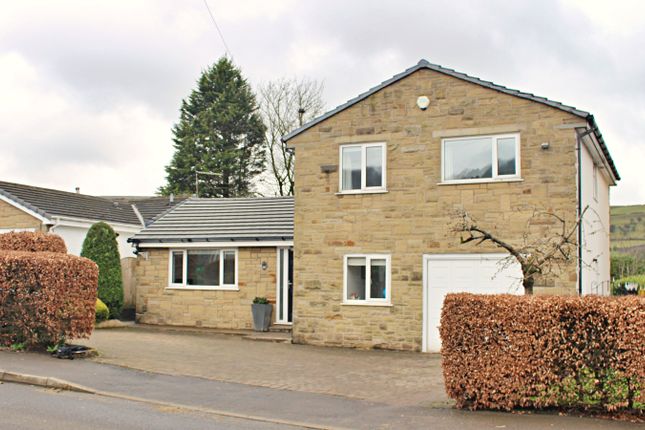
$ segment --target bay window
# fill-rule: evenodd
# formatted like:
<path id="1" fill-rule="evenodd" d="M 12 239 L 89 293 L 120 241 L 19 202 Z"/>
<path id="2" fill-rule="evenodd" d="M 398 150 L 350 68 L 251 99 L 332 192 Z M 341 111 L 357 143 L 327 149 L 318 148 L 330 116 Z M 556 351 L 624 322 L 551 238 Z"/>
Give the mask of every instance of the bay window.
<path id="1" fill-rule="evenodd" d="M 520 165 L 519 154 L 519 134 L 508 134 L 504 135 L 483 136 L 443 139 L 442 144 L 442 182 L 448 183 L 453 182 L 482 182 L 518 178 L 520 174 L 519 169 Z"/>
<path id="2" fill-rule="evenodd" d="M 237 251 L 233 249 L 191 249 L 187 250 L 170 250 L 169 287 L 174 288 L 201 289 L 237 289 Z"/>

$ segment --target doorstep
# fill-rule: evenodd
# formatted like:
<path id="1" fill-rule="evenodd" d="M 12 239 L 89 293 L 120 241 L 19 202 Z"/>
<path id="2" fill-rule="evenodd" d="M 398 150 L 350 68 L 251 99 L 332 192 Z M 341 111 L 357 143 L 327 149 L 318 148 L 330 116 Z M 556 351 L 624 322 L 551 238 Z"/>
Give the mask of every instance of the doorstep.
<path id="1" fill-rule="evenodd" d="M 254 332 L 250 334 L 244 336 L 241 338 L 247 340 L 260 341 L 279 343 L 291 343 L 292 339 L 291 332 L 267 331 L 269 332 Z"/>
<path id="2" fill-rule="evenodd" d="M 238 336 L 243 339 L 282 343 L 291 343 L 291 325 L 277 324 L 271 325 L 268 332 L 258 332 L 248 329 L 222 329 L 205 327 L 162 325 L 135 323 L 137 324 L 128 325 L 124 328 L 142 329 L 153 331 L 186 333 L 203 334 L 212 334 Z"/>

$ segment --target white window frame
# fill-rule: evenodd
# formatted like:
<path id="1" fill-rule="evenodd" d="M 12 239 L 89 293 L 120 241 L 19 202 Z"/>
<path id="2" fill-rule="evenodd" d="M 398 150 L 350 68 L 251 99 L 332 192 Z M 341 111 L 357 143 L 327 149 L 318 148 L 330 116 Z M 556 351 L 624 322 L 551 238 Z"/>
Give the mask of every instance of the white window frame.
<path id="1" fill-rule="evenodd" d="M 388 254 L 349 254 L 344 256 L 343 263 L 343 297 L 342 304 L 347 305 L 378 306 L 391 306 L 391 256 Z M 366 258 L 365 300 L 358 300 L 347 299 L 347 264 L 349 258 Z M 386 266 L 386 299 L 370 298 L 371 288 L 370 289 L 371 279 L 371 270 L 369 270 L 373 259 L 385 260 Z"/>
<path id="2" fill-rule="evenodd" d="M 459 184 L 478 183 L 495 182 L 512 181 L 521 179 L 521 154 L 520 150 L 521 146 L 519 133 L 508 133 L 504 134 L 484 135 L 467 136 L 451 138 L 443 138 L 441 144 L 441 184 Z M 451 180 L 445 178 L 445 146 L 446 142 L 450 142 L 467 140 L 481 138 L 490 138 L 492 147 L 492 178 L 460 179 Z M 515 138 L 515 149 L 516 153 L 515 166 L 515 174 L 509 175 L 498 175 L 497 140 L 511 137 Z"/>
<path id="3" fill-rule="evenodd" d="M 239 291 L 238 284 L 238 279 L 239 261 L 237 248 L 201 248 L 181 249 L 169 248 L 168 265 L 168 284 L 167 289 L 196 290 L 214 290 Z M 205 286 L 197 285 L 191 285 L 187 284 L 187 275 L 188 251 L 196 251 L 194 250 L 205 251 L 219 251 L 219 260 L 220 268 L 219 272 L 220 280 L 220 285 Z M 234 252 L 235 258 L 235 279 L 234 284 L 224 284 L 224 252 Z M 173 253 L 182 252 L 182 283 L 173 283 Z"/>
<path id="4" fill-rule="evenodd" d="M 339 189 L 339 194 L 353 194 L 386 192 L 387 176 L 387 166 L 386 162 L 387 158 L 387 146 L 386 142 L 371 142 L 369 143 L 347 144 L 341 144 L 339 147 Z M 343 148 L 357 147 L 361 148 L 361 188 L 352 190 L 343 190 Z M 382 155 L 382 186 L 366 186 L 366 166 L 366 149 L 370 147 L 380 147 Z"/>

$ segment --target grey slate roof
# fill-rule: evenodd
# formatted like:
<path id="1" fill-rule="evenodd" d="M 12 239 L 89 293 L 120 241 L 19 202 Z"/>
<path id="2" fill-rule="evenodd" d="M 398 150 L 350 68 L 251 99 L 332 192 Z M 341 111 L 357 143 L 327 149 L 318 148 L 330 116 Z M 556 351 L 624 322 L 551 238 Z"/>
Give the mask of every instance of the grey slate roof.
<path id="1" fill-rule="evenodd" d="M 422 58 L 416 65 L 411 67 L 363 93 L 355 97 L 305 124 L 282 137 L 283 143 L 336 114 L 363 100 L 384 88 L 404 78 L 421 69 L 428 69 L 497 91 L 536 102 L 570 113 L 587 121 L 598 141 L 605 157 L 616 179 L 620 180 L 620 176 L 609 152 L 603 137 L 591 113 L 543 97 L 513 89 L 487 81 L 447 68 L 433 64 Z"/>
<path id="2" fill-rule="evenodd" d="M 153 220 L 154 218 L 170 209 L 187 198 L 183 196 L 178 197 L 174 197 L 172 201 L 169 197 L 155 196 L 104 196 L 103 198 L 119 202 L 120 204 L 129 205 L 134 204 L 144 220 L 145 225 L 149 225 Z"/>
<path id="3" fill-rule="evenodd" d="M 138 244 L 180 242 L 229 242 L 233 245 L 237 241 L 293 240 L 294 202 L 293 197 L 255 198 L 196 198 L 192 197 L 183 201 L 159 217 L 150 225 L 129 240 Z"/>
<path id="4" fill-rule="evenodd" d="M 93 221 L 103 221 L 130 224 L 140 226 L 140 222 L 130 205 L 124 205 L 99 197 L 26 185 L 0 181 L 0 194 L 20 205 L 29 209 L 50 220 L 54 217 L 59 216 L 85 219 Z"/>

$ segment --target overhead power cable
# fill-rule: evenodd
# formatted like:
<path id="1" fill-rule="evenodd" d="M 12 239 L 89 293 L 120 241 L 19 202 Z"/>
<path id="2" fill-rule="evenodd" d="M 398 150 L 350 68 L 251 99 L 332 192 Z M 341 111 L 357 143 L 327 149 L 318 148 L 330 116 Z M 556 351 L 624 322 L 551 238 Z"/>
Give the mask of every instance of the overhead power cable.
<path id="1" fill-rule="evenodd" d="M 207 0 L 203 0 L 211 19 L 211 20 L 215 27 L 217 31 L 224 46 L 225 50 L 227 54 L 231 60 L 233 58 L 230 50 L 229 49 L 222 32 L 219 27 L 211 10 L 208 4 Z"/>

